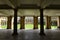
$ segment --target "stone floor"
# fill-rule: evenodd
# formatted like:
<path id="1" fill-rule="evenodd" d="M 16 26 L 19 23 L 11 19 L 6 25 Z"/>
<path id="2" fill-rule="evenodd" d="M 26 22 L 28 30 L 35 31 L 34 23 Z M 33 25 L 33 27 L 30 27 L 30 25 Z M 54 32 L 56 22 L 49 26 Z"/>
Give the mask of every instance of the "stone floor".
<path id="1" fill-rule="evenodd" d="M 13 31 L 9 29 L 0 29 L 0 40 L 60 40 L 60 30 L 58 29 L 51 30 L 49 29 L 45 29 L 45 34 L 47 35 L 44 36 L 40 36 L 39 33 L 41 31 L 37 30 L 18 30 L 18 36 L 12 36 Z"/>

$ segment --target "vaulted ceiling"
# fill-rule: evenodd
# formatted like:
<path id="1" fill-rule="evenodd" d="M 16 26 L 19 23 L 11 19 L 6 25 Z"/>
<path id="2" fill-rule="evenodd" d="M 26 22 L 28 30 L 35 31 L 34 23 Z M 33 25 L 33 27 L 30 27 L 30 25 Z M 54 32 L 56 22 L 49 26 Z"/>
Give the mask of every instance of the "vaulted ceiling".
<path id="1" fill-rule="evenodd" d="M 18 12 L 18 16 L 40 16 L 40 14 L 39 9 L 20 9 L 22 7 L 34 7 L 32 8 L 36 7 L 34 8 L 40 8 L 38 7 L 46 9 L 44 11 L 44 16 L 60 16 L 60 0 L 0 0 L 0 16 L 14 16 L 14 11 L 11 9 L 18 8 L 19 9 Z M 59 10 L 58 11 L 58 9 L 59 9 Z"/>

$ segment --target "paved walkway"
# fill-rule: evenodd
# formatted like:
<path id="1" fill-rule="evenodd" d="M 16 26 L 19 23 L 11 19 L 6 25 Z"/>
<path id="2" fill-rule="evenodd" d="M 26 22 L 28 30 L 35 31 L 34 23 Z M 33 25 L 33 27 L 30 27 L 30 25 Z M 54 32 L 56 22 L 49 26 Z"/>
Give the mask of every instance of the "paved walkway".
<path id="1" fill-rule="evenodd" d="M 41 31 L 37 30 L 18 30 L 18 36 L 12 36 L 13 30 L 7 29 L 0 29 L 0 40 L 60 40 L 60 30 L 59 29 L 51 30 L 50 29 L 46 30 L 45 31 L 46 36 L 40 36 L 39 33 Z"/>

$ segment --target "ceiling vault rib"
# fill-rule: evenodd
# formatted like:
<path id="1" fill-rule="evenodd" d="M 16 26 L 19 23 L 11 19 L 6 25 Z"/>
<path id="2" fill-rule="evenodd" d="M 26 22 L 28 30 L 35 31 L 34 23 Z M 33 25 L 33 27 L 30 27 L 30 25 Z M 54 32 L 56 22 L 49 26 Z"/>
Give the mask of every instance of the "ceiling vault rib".
<path id="1" fill-rule="evenodd" d="M 13 1 L 10 0 L 9 1 L 13 6 L 13 8 L 15 8 L 15 4 L 11 2 Z"/>

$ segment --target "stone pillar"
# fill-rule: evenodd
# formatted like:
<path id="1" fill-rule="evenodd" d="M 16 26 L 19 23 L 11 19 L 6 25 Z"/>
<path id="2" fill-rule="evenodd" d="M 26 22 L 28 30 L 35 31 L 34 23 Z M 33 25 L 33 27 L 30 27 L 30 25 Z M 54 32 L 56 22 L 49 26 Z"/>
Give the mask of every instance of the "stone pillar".
<path id="1" fill-rule="evenodd" d="M 25 16 L 21 16 L 20 19 L 20 29 L 25 29 Z"/>
<path id="2" fill-rule="evenodd" d="M 1 27 L 1 16 L 0 18 L 0 29 Z"/>
<path id="3" fill-rule="evenodd" d="M 46 16 L 46 29 L 51 29 L 51 17 L 50 16 Z"/>
<path id="4" fill-rule="evenodd" d="M 40 9 L 40 35 L 45 35 L 44 31 L 44 27 L 43 18 L 43 9 Z"/>
<path id="5" fill-rule="evenodd" d="M 8 21 L 7 19 L 7 29 L 11 29 L 11 26 L 12 16 L 7 17 Z"/>
<path id="6" fill-rule="evenodd" d="M 14 22 L 13 18 L 14 20 L 13 16 L 12 19 L 11 26 L 13 30 L 14 23 L 12 22 Z"/>
<path id="7" fill-rule="evenodd" d="M 17 35 L 18 34 L 17 31 L 17 13 L 18 9 L 14 9 L 14 24 L 13 35 Z"/>
<path id="8" fill-rule="evenodd" d="M 38 16 L 34 16 L 34 29 L 38 29 Z"/>
<path id="9" fill-rule="evenodd" d="M 57 25 L 59 29 L 60 27 L 60 16 L 58 16 L 57 21 Z"/>

